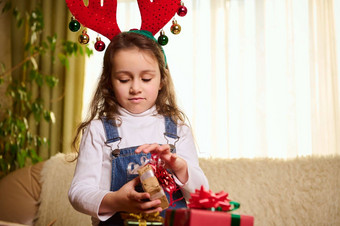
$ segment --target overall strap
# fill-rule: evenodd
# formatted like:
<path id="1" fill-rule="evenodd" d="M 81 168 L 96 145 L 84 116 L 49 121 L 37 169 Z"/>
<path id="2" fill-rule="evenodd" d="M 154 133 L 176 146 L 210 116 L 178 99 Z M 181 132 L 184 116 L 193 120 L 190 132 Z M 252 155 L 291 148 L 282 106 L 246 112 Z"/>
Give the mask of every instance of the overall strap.
<path id="1" fill-rule="evenodd" d="M 118 130 L 116 124 L 114 120 L 103 117 L 103 118 L 100 119 L 102 120 L 106 136 L 106 143 L 110 143 L 115 142 L 121 140 L 121 138 L 119 135 Z M 177 139 L 178 141 L 179 137 L 178 135 L 177 137 L 177 126 L 175 122 L 171 119 L 171 117 L 166 116 L 164 117 L 165 121 L 165 131 L 164 135 L 170 138 Z"/>
<path id="2" fill-rule="evenodd" d="M 101 119 L 103 124 L 106 136 L 106 143 L 111 143 L 122 140 L 121 139 L 121 137 L 119 135 L 117 127 L 115 120 L 109 119 L 105 118 L 107 117 L 102 117 Z"/>
<path id="3" fill-rule="evenodd" d="M 165 131 L 164 135 L 171 138 L 179 140 L 179 136 L 177 136 L 177 126 L 175 122 L 171 119 L 171 117 L 166 116 L 164 117 L 165 121 Z"/>

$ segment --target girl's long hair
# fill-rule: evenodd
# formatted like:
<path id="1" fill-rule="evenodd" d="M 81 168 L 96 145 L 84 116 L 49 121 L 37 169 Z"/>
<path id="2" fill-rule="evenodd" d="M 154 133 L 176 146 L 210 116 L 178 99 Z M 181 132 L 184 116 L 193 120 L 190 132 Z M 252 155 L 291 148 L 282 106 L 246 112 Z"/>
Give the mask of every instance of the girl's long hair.
<path id="1" fill-rule="evenodd" d="M 119 105 L 113 90 L 112 79 L 113 63 L 113 59 L 116 53 L 121 50 L 136 47 L 142 51 L 146 51 L 153 55 L 158 62 L 161 76 L 161 89 L 156 100 L 156 108 L 158 113 L 162 115 L 171 117 L 174 122 L 179 122 L 184 123 L 186 118 L 185 114 L 179 109 L 177 105 L 173 83 L 161 48 L 155 41 L 140 34 L 132 32 L 122 32 L 113 38 L 107 48 L 104 56 L 103 69 L 97 87 L 90 105 L 90 107 L 87 118 L 77 127 L 76 134 L 72 143 L 72 149 L 77 152 L 80 139 L 82 132 L 89 124 L 94 119 L 104 117 L 115 120 L 119 120 L 119 116 L 118 109 Z"/>

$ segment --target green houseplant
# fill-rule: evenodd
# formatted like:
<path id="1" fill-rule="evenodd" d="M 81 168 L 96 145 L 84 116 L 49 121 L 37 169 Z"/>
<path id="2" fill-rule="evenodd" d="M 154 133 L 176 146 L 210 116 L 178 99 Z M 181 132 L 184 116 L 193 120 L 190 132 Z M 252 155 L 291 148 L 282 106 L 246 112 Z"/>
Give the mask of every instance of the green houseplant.
<path id="1" fill-rule="evenodd" d="M 55 119 L 54 113 L 44 106 L 44 99 L 39 95 L 34 95 L 34 89 L 44 87 L 44 88 L 53 89 L 57 88 L 59 78 L 58 75 L 48 74 L 43 73 L 39 64 L 42 57 L 51 57 L 53 62 L 59 59 L 64 67 L 68 68 L 68 57 L 74 55 L 78 56 L 86 54 L 89 56 L 93 53 L 88 47 L 79 45 L 79 43 L 60 39 L 56 34 L 45 37 L 41 35 L 44 28 L 44 17 L 38 0 L 34 10 L 29 11 L 27 8 L 23 11 L 19 11 L 12 1 L 0 1 L 2 13 L 8 13 L 12 14 L 15 21 L 17 29 L 23 29 L 25 34 L 24 37 L 24 59 L 20 62 L 10 68 L 0 62 L 0 86 L 6 86 L 6 98 L 10 103 L 9 107 L 2 106 L 2 102 L 0 102 L 0 112 L 2 116 L 0 120 L 0 178 L 11 172 L 28 164 L 33 164 L 42 160 L 38 153 L 39 147 L 50 144 L 48 139 L 35 131 L 31 125 L 37 126 L 44 121 L 48 123 L 53 123 Z"/>

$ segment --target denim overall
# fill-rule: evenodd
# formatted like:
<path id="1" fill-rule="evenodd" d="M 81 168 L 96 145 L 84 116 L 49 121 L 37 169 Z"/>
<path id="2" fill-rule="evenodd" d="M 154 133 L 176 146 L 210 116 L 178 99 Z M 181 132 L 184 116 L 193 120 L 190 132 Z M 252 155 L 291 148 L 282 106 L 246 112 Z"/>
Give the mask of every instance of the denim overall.
<path id="1" fill-rule="evenodd" d="M 133 179 L 138 176 L 136 169 L 137 167 L 142 165 L 146 160 L 152 158 L 150 153 L 147 154 L 143 153 L 136 154 L 135 151 L 138 146 L 119 149 L 119 142 L 116 149 L 111 152 L 112 162 L 111 191 L 116 191 L 118 190 L 129 181 Z M 103 118 L 102 119 L 106 135 L 106 145 L 114 142 L 118 142 L 122 139 L 119 136 L 117 127 L 114 121 Z M 165 131 L 164 135 L 169 144 L 167 137 L 172 138 L 178 140 L 179 138 L 177 135 L 177 125 L 168 117 L 164 117 L 165 121 Z M 100 222 L 99 226 L 100 225 L 104 226 L 124 226 L 124 221 L 120 218 L 120 213 L 117 213 L 105 222 Z M 186 208 L 187 206 L 184 198 L 179 201 L 175 202 L 175 206 L 170 206 L 169 209 L 176 208 Z M 177 191 L 173 193 L 173 201 L 183 197 L 181 190 L 177 190 Z M 139 192 L 144 192 L 140 184 L 134 189 Z M 176 153 L 176 148 L 171 148 L 171 153 Z M 165 209 L 160 213 L 164 218 L 165 214 Z M 165 193 L 169 201 L 170 200 L 169 195 L 166 191 Z M 173 147 L 175 145 L 169 145 Z"/>

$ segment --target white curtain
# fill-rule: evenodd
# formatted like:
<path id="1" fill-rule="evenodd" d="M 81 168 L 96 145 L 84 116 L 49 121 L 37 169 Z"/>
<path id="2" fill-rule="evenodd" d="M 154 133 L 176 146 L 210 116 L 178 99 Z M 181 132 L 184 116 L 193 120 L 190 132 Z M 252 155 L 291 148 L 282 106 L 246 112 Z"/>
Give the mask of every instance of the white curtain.
<path id="1" fill-rule="evenodd" d="M 178 35 L 173 35 L 170 31 L 171 21 L 164 29 L 169 39 L 169 44 L 164 47 L 168 60 L 172 76 L 174 80 L 179 103 L 189 118 L 197 143 L 200 157 L 246 158 L 259 157 L 288 158 L 299 156 L 340 154 L 340 81 L 339 77 L 340 65 L 340 16 L 334 12 L 340 12 L 340 0 L 184 0 L 183 1 L 189 13 L 184 17 L 175 16 L 176 20 L 182 27 L 182 32 Z M 118 10 L 118 22 L 122 30 L 140 27 L 140 19 L 137 2 L 127 0 L 119 2 Z M 86 65 L 96 65 L 97 71 L 103 55 L 96 52 L 90 61 L 96 58 L 100 61 L 97 65 L 91 62 Z M 91 71 L 91 78 L 93 83 L 94 75 Z"/>

